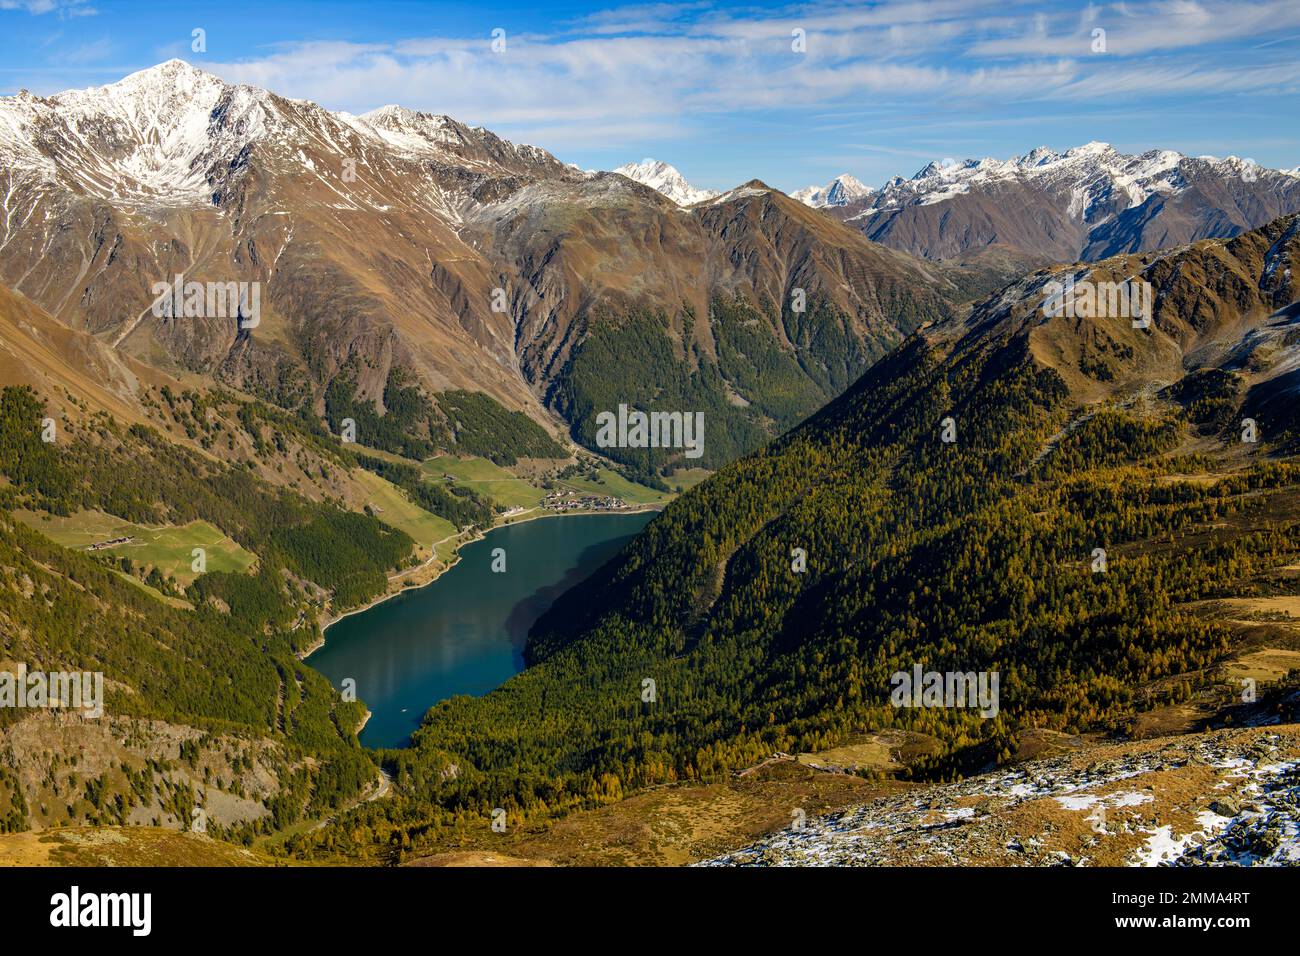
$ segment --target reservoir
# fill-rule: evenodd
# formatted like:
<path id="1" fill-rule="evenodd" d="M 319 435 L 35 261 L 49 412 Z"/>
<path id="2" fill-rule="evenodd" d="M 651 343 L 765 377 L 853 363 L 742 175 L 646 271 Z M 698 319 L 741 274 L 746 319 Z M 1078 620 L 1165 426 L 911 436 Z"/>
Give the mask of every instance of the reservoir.
<path id="1" fill-rule="evenodd" d="M 431 584 L 411 590 L 341 620 L 325 631 L 326 644 L 307 659 L 309 664 L 329 678 L 337 689 L 345 678 L 355 679 L 357 695 L 373 713 L 359 737 L 365 747 L 405 747 L 427 710 L 439 701 L 458 694 L 483 695 L 522 670 L 522 655 L 529 628 L 562 592 L 584 579 L 615 554 L 654 516 L 654 512 L 551 517 L 504 526 L 461 548 L 461 560 Z M 493 572 L 493 550 L 505 550 L 505 572 Z"/>

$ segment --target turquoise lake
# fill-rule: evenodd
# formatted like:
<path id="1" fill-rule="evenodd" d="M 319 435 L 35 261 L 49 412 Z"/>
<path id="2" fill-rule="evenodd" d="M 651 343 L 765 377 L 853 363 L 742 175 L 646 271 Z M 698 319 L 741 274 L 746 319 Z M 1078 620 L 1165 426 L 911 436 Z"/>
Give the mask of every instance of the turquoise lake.
<path id="1" fill-rule="evenodd" d="M 584 579 L 615 554 L 655 515 L 651 512 L 624 514 L 549 517 L 501 527 L 461 549 L 461 561 L 431 584 L 414 589 L 337 622 L 325 632 L 326 644 L 306 660 L 340 688 L 343 678 L 354 678 L 358 696 L 373 713 L 359 738 L 368 747 L 404 747 L 429 708 L 439 701 L 458 694 L 483 695 L 522 670 L 522 654 L 529 628 L 561 593 Z M 492 572 L 492 551 L 505 548 L 506 571 Z"/>

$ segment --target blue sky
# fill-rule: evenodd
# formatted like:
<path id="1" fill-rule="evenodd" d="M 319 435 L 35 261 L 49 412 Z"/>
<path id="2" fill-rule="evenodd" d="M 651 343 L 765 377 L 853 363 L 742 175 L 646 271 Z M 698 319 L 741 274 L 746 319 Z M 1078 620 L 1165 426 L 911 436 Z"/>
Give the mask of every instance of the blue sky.
<path id="1" fill-rule="evenodd" d="M 365 2 L 115 2 L 111 0 L 0 0 L 0 94 L 25 88 L 38 94 L 105 83 L 176 55 L 222 77 L 358 113 L 390 102 L 451 116 L 542 147 L 585 168 L 608 168 L 650 156 L 672 162 L 696 185 L 723 189 L 754 177 L 788 191 L 848 171 L 873 186 L 896 174 L 908 176 L 932 159 L 1018 155 L 1042 144 L 1058 149 L 1102 139 L 1127 152 L 1166 147 L 1192 154 L 1238 155 L 1275 168 L 1300 166 L 1300 0 L 1163 0 L 1105 4 L 962 0 L 798 4 L 664 3 L 449 3 L 384 0 Z M 193 30 L 205 30 L 206 51 L 193 51 Z M 492 50 L 492 31 L 504 30 L 504 50 Z"/>

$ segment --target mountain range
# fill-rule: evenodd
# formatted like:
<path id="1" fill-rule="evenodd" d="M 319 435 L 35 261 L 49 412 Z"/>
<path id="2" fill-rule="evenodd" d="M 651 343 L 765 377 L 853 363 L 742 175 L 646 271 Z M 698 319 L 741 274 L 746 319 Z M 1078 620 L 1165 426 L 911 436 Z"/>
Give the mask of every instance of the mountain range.
<path id="1" fill-rule="evenodd" d="M 640 356 L 644 393 L 711 412 L 718 426 L 706 464 L 716 466 L 788 427 L 834 396 L 874 360 L 924 322 L 936 321 L 1032 265 L 1162 247 L 1252 227 L 1300 205 L 1300 178 L 1232 160 L 1191 159 L 1165 151 L 1128 158 L 1099 143 L 1058 154 L 1040 148 L 1016 160 L 934 165 L 873 192 L 843 176 L 810 200 L 819 214 L 756 181 L 717 195 L 690 187 L 672 167 L 649 160 L 612 174 L 583 172 L 536 147 L 517 145 L 449 118 L 388 106 L 357 117 L 220 80 L 176 60 L 107 86 L 42 98 L 25 93 L 0 100 L 0 156 L 4 157 L 0 280 L 61 322 L 167 373 L 199 375 L 289 408 L 323 413 L 333 383 L 382 413 L 391 383 L 407 375 L 426 397 L 465 388 L 532 417 L 542 428 L 593 445 L 592 418 L 624 377 L 609 358 L 619 350 Z M 181 275 L 189 281 L 260 283 L 263 313 L 256 328 L 243 329 L 221 316 L 155 319 L 153 286 Z M 672 455 L 622 456 L 643 478 L 674 466 Z M 447 424 L 435 411 L 411 426 L 430 442 Z"/>
<path id="2" fill-rule="evenodd" d="M 1186 156 L 1171 150 L 1153 150 L 1137 155 L 1124 155 L 1107 143 L 1092 142 L 1059 153 L 1043 146 L 1008 161 L 989 158 L 930 162 L 909 179 L 894 177 L 875 190 L 846 173 L 822 187 L 812 186 L 791 193 L 791 197 L 825 211 L 884 245 L 934 260 L 968 260 L 989 249 L 1002 250 L 1027 265 L 1061 261 L 1092 261 L 1122 252 L 1147 251 L 1207 238 L 1230 236 L 1300 208 L 1300 169 L 1272 170 L 1247 159 Z M 617 170 L 657 189 L 659 180 L 645 171 L 651 167 L 672 170 L 670 199 L 697 194 L 669 165 L 648 161 Z"/>
<path id="3" fill-rule="evenodd" d="M 1300 177 L 1293 172 L 1268 169 L 1245 159 L 1185 156 L 1172 150 L 1153 150 L 1137 155 L 1124 155 L 1108 144 L 1093 142 L 1058 153 L 1043 146 L 1012 160 L 983 159 L 928 164 L 910 179 L 895 177 L 871 195 L 834 208 L 834 214 L 875 241 L 932 259 L 960 258 L 991 246 L 1004 246 L 1041 261 L 1093 261 L 1120 253 L 1149 251 L 1213 237 L 1232 236 L 1300 208 Z"/>
<path id="4" fill-rule="evenodd" d="M 0 828 L 184 829 L 197 807 L 211 809 L 210 836 L 304 862 L 405 863 L 506 845 L 551 859 L 630 862 L 681 814 L 692 845 L 675 860 L 897 862 L 900 856 L 843 836 L 833 818 L 735 850 L 789 821 L 789 807 L 846 808 L 856 822 L 889 831 L 897 850 L 979 861 L 1148 860 L 1151 847 L 1132 832 L 1105 847 L 1054 816 L 1025 821 L 1026 802 L 1121 786 L 1130 769 L 1149 778 L 1169 841 L 1206 828 L 1205 856 L 1287 858 L 1294 834 L 1269 822 L 1292 801 L 1295 734 L 1256 731 L 1296 716 L 1300 562 L 1300 216 L 1295 173 L 1157 151 L 1132 158 L 1100 143 L 1009 160 L 938 164 L 864 194 L 846 176 L 800 201 L 753 179 L 708 195 L 656 161 L 595 173 L 448 117 L 387 106 L 357 117 L 166 62 L 103 88 L 0 100 L 0 660 L 104 673 L 109 719 L 0 708 Z M 304 662 L 329 618 L 442 572 L 462 545 L 503 519 L 505 504 L 454 479 L 452 457 L 473 455 L 492 482 L 555 481 L 577 469 L 656 485 L 660 512 L 615 558 L 555 600 L 527 634 L 523 671 L 484 697 L 454 696 L 431 707 L 407 748 L 367 752 L 356 740 L 366 711 Z M 594 417 L 619 406 L 704 412 L 706 454 L 598 447 Z M 1000 677 L 994 708 L 899 706 L 890 685 L 916 670 Z M 260 306 L 213 314 L 157 304 L 172 282 L 257 283 Z M 180 536 L 168 569 L 93 547 L 121 535 Z M 1114 311 L 1104 291 L 1135 284 L 1150 290 L 1142 309 Z M 712 472 L 669 502 L 666 483 L 685 464 Z M 1100 290 L 1087 307 L 1058 307 L 1063 289 Z M 505 845 L 488 818 L 499 807 L 513 821 Z M 206 541 L 208 569 L 190 565 L 190 540 Z M 1192 734 L 1176 753 L 1141 740 Z M 1077 754 L 1125 741 L 1095 767 Z M 760 804 L 761 828 L 733 819 Z M 1174 770 L 1196 778 L 1167 794 Z"/>
<path id="5" fill-rule="evenodd" d="M 707 463 L 718 464 L 812 411 L 920 323 L 945 317 L 954 304 L 989 286 L 987 275 L 944 269 L 886 248 L 756 182 L 687 210 L 619 174 L 584 173 L 537 148 L 513 144 L 451 119 L 390 106 L 357 117 L 246 86 L 232 86 L 177 60 L 106 86 L 41 98 L 25 93 L 0 100 L 0 156 L 4 160 L 0 280 L 63 323 L 167 373 L 199 375 L 288 408 L 325 412 L 325 393 L 336 380 L 381 413 L 394 376 L 407 376 L 429 397 L 454 388 L 480 392 L 549 428 L 591 442 L 589 413 L 626 371 L 609 363 L 610 350 L 643 349 L 645 387 L 715 411 L 718 437 Z M 220 316 L 180 319 L 153 316 L 154 285 L 181 274 L 188 281 L 261 283 L 261 316 L 253 329 Z M 415 425 L 429 439 L 440 423 Z"/>

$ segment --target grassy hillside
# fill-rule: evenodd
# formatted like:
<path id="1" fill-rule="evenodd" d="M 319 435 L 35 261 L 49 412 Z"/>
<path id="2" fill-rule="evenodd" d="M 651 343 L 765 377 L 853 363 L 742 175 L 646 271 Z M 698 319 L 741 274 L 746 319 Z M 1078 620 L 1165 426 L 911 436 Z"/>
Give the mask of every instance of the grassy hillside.
<path id="1" fill-rule="evenodd" d="M 197 520 L 181 526 L 146 527 L 92 510 L 65 517 L 24 511 L 15 512 L 16 517 L 59 544 L 75 550 L 87 550 L 95 544 L 128 537 L 133 540 L 109 548 L 112 558 L 125 559 L 143 568 L 156 568 L 163 576 L 172 578 L 186 586 L 195 579 L 193 549 L 203 548 L 207 570 L 243 573 L 254 565 L 256 558 L 208 522 Z"/>
<path id="2" fill-rule="evenodd" d="M 449 455 L 440 455 L 426 460 L 421 467 L 427 482 L 447 484 L 449 475 L 455 487 L 466 488 L 506 509 L 515 507 L 532 508 L 540 506 L 545 491 L 536 485 L 511 473 L 504 468 L 485 458 L 473 457 L 465 458 Z"/>
<path id="3" fill-rule="evenodd" d="M 95 867 L 122 866 L 254 866 L 285 865 L 281 861 L 220 841 L 197 834 L 150 827 L 65 828 L 45 833 L 0 834 L 0 866 L 72 866 Z"/>
<path id="4" fill-rule="evenodd" d="M 368 504 L 373 514 L 386 524 L 404 532 L 422 548 L 427 549 L 434 543 L 456 533 L 458 529 L 447 519 L 425 510 L 413 502 L 410 496 L 401 489 L 377 475 L 363 471 L 358 473 L 357 478 L 370 492 Z"/>

